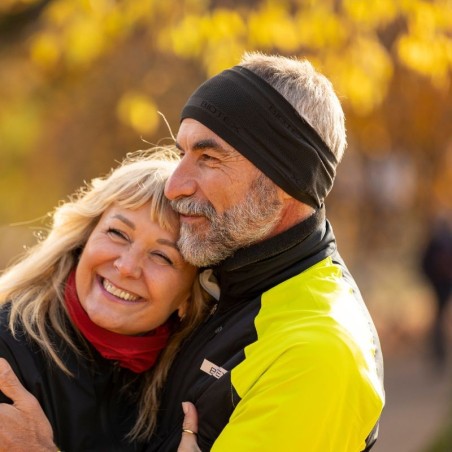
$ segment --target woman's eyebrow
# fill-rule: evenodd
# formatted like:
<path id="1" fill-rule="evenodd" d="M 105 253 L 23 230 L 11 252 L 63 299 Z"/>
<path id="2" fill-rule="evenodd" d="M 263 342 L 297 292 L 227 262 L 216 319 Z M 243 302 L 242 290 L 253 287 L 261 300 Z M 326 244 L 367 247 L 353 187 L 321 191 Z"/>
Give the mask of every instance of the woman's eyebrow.
<path id="1" fill-rule="evenodd" d="M 179 252 L 180 251 L 179 248 L 175 242 L 165 239 L 157 239 L 157 242 L 162 244 L 167 245 L 175 249 Z"/>
<path id="2" fill-rule="evenodd" d="M 131 228 L 131 229 L 135 230 L 136 228 L 135 224 L 132 221 L 120 214 L 116 214 L 112 217 L 121 221 Z"/>

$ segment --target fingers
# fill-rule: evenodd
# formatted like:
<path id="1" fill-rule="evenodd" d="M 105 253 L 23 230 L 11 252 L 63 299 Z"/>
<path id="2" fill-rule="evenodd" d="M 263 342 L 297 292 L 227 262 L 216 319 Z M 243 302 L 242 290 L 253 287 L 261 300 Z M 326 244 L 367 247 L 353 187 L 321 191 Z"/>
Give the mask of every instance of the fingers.
<path id="1" fill-rule="evenodd" d="M 197 442 L 198 420 L 197 412 L 195 407 L 192 403 L 188 402 L 183 402 L 182 407 L 184 414 L 184 419 L 182 427 L 182 438 L 177 452 L 201 452 L 198 446 Z"/>
<path id="2" fill-rule="evenodd" d="M 9 364 L 4 358 L 0 358 L 0 391 L 5 395 L 11 399 L 15 405 L 24 403 L 34 404 L 34 399 L 25 389 L 22 385 Z"/>
<path id="3" fill-rule="evenodd" d="M 53 433 L 52 428 L 43 411 L 37 399 L 23 387 L 19 380 L 16 376 L 8 362 L 4 359 L 0 357 L 0 391 L 13 401 L 13 405 L 0 403 L 0 451 L 19 451 L 53 452 L 57 449 L 53 442 Z"/>
<path id="4" fill-rule="evenodd" d="M 196 409 L 194 405 L 190 402 L 183 402 L 182 407 L 185 417 L 184 416 L 183 429 L 188 430 L 196 434 L 198 430 L 198 418 Z"/>
<path id="5" fill-rule="evenodd" d="M 18 392 L 20 395 L 20 389 L 18 389 L 21 385 L 8 362 L 4 358 L 0 358 L 0 390 L 8 397 L 14 401 L 17 397 Z"/>

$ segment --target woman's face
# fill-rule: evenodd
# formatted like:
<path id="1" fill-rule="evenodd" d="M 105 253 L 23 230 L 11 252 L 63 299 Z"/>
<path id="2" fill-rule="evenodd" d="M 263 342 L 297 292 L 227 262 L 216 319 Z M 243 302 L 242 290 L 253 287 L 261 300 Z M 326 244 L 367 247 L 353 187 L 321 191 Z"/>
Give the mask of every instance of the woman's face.
<path id="1" fill-rule="evenodd" d="M 147 204 L 135 211 L 114 205 L 105 211 L 89 238 L 81 255 L 76 271 L 76 290 L 82 306 L 92 321 L 99 326 L 110 331 L 126 335 L 137 335 L 154 329 L 165 322 L 174 311 L 179 310 L 179 314 L 184 314 L 197 269 L 184 261 L 177 247 L 178 231 L 170 232 L 166 231 L 150 219 L 150 208 Z"/>

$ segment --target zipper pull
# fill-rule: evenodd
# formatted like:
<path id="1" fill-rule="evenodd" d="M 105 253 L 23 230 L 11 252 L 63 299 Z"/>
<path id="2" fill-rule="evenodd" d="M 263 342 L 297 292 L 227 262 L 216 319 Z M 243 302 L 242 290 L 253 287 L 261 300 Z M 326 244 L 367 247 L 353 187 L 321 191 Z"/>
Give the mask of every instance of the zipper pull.
<path id="1" fill-rule="evenodd" d="M 218 303 L 215 303 L 212 307 L 205 321 L 209 320 L 215 313 L 218 307 Z"/>

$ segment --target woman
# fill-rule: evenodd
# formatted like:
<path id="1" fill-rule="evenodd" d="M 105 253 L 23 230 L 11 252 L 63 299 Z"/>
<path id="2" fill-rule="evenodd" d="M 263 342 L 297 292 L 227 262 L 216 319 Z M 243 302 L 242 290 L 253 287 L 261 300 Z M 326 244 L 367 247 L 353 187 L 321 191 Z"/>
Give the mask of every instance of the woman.
<path id="1" fill-rule="evenodd" d="M 5 271 L 0 281 L 0 356 L 7 359 L 26 388 L 38 399 L 53 428 L 55 442 L 60 449 L 67 451 L 136 451 L 149 438 L 155 426 L 158 404 L 158 394 L 170 365 L 182 341 L 203 318 L 208 298 L 197 282 L 197 270 L 184 261 L 176 245 L 179 228 L 178 218 L 163 194 L 165 181 L 177 164 L 177 157 L 169 150 L 133 153 L 105 178 L 97 178 L 56 209 L 50 231 L 46 238 L 29 250 L 19 262 Z"/>

